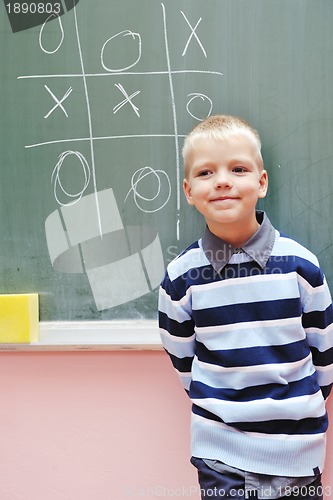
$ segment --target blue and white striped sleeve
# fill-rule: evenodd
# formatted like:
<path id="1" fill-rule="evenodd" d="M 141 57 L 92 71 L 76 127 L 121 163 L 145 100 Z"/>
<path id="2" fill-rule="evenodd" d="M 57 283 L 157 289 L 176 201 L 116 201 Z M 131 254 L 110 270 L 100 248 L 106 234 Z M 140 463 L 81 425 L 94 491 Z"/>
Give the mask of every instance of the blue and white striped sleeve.
<path id="1" fill-rule="evenodd" d="M 304 279 L 302 281 L 303 297 L 304 297 L 303 306 L 303 316 L 302 320 L 312 354 L 313 361 L 317 374 L 317 379 L 325 399 L 327 398 L 331 390 L 333 382 L 333 311 L 331 295 L 324 276 L 319 269 L 316 279 L 310 283 Z"/>
<path id="2" fill-rule="evenodd" d="M 195 342 L 194 323 L 191 316 L 190 299 L 189 291 L 182 296 L 175 289 L 172 282 L 167 272 L 159 289 L 159 325 L 161 340 L 164 348 L 169 356 L 174 367 L 186 392 L 188 393 L 191 380 L 191 369 L 195 351 Z"/>

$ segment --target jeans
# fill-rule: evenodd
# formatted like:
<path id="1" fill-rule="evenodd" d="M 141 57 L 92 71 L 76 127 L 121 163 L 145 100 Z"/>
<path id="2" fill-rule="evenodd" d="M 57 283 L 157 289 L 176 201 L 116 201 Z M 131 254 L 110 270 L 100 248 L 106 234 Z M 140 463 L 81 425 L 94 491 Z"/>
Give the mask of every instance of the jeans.
<path id="1" fill-rule="evenodd" d="M 216 499 L 223 500 L 258 500 L 258 492 L 254 490 L 245 491 L 245 479 L 239 475 L 231 473 L 223 474 L 217 472 L 206 465 L 204 461 L 198 458 L 192 457 L 190 462 L 198 469 L 198 477 L 202 500 Z M 320 474 L 312 483 L 306 486 L 298 487 L 291 487 L 282 492 L 277 498 L 285 500 L 291 499 L 296 500 L 322 500 L 324 488 L 322 487 Z M 276 498 L 276 494 L 270 497 L 270 488 L 266 488 L 259 492 L 259 497 L 267 499 Z"/>

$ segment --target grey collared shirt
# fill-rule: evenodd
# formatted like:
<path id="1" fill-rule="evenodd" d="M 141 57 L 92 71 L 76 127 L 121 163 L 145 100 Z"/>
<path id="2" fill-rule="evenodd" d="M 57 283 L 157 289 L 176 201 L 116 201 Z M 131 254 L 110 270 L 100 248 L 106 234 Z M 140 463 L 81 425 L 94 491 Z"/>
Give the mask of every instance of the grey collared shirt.
<path id="1" fill-rule="evenodd" d="M 220 273 L 235 253 L 244 252 L 248 258 L 246 260 L 254 260 L 263 270 L 271 254 L 275 240 L 276 232 L 269 219 L 265 213 L 261 211 L 256 211 L 257 222 L 261 225 L 253 235 L 240 249 L 221 239 L 214 235 L 207 226 L 202 241 L 202 246 L 205 254 L 215 271 Z"/>

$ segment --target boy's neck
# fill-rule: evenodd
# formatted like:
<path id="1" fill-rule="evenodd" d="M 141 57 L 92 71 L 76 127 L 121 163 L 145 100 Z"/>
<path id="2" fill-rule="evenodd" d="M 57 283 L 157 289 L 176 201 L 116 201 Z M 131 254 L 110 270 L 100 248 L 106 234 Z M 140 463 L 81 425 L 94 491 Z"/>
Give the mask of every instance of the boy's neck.
<path id="1" fill-rule="evenodd" d="M 221 224 L 217 226 L 212 227 L 208 224 L 210 231 L 216 236 L 226 242 L 230 244 L 236 248 L 240 248 L 253 236 L 260 226 L 260 225 L 255 217 L 251 223 L 244 226 L 244 222 L 237 225 L 233 224 Z"/>

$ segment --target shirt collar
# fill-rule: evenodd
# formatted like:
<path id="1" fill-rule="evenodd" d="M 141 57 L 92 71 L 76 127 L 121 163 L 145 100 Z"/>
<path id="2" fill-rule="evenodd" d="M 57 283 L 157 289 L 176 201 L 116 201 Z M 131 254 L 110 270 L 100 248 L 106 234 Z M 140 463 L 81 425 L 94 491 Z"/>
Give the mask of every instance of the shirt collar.
<path id="1" fill-rule="evenodd" d="M 271 254 L 275 239 L 275 230 L 266 214 L 261 211 L 256 211 L 256 217 L 260 226 L 253 236 L 240 248 L 248 255 L 263 269 L 265 266 Z M 217 237 L 206 227 L 205 233 L 202 239 L 202 246 L 206 256 L 216 271 L 220 272 L 229 261 L 233 254 L 239 250 L 229 243 Z"/>

